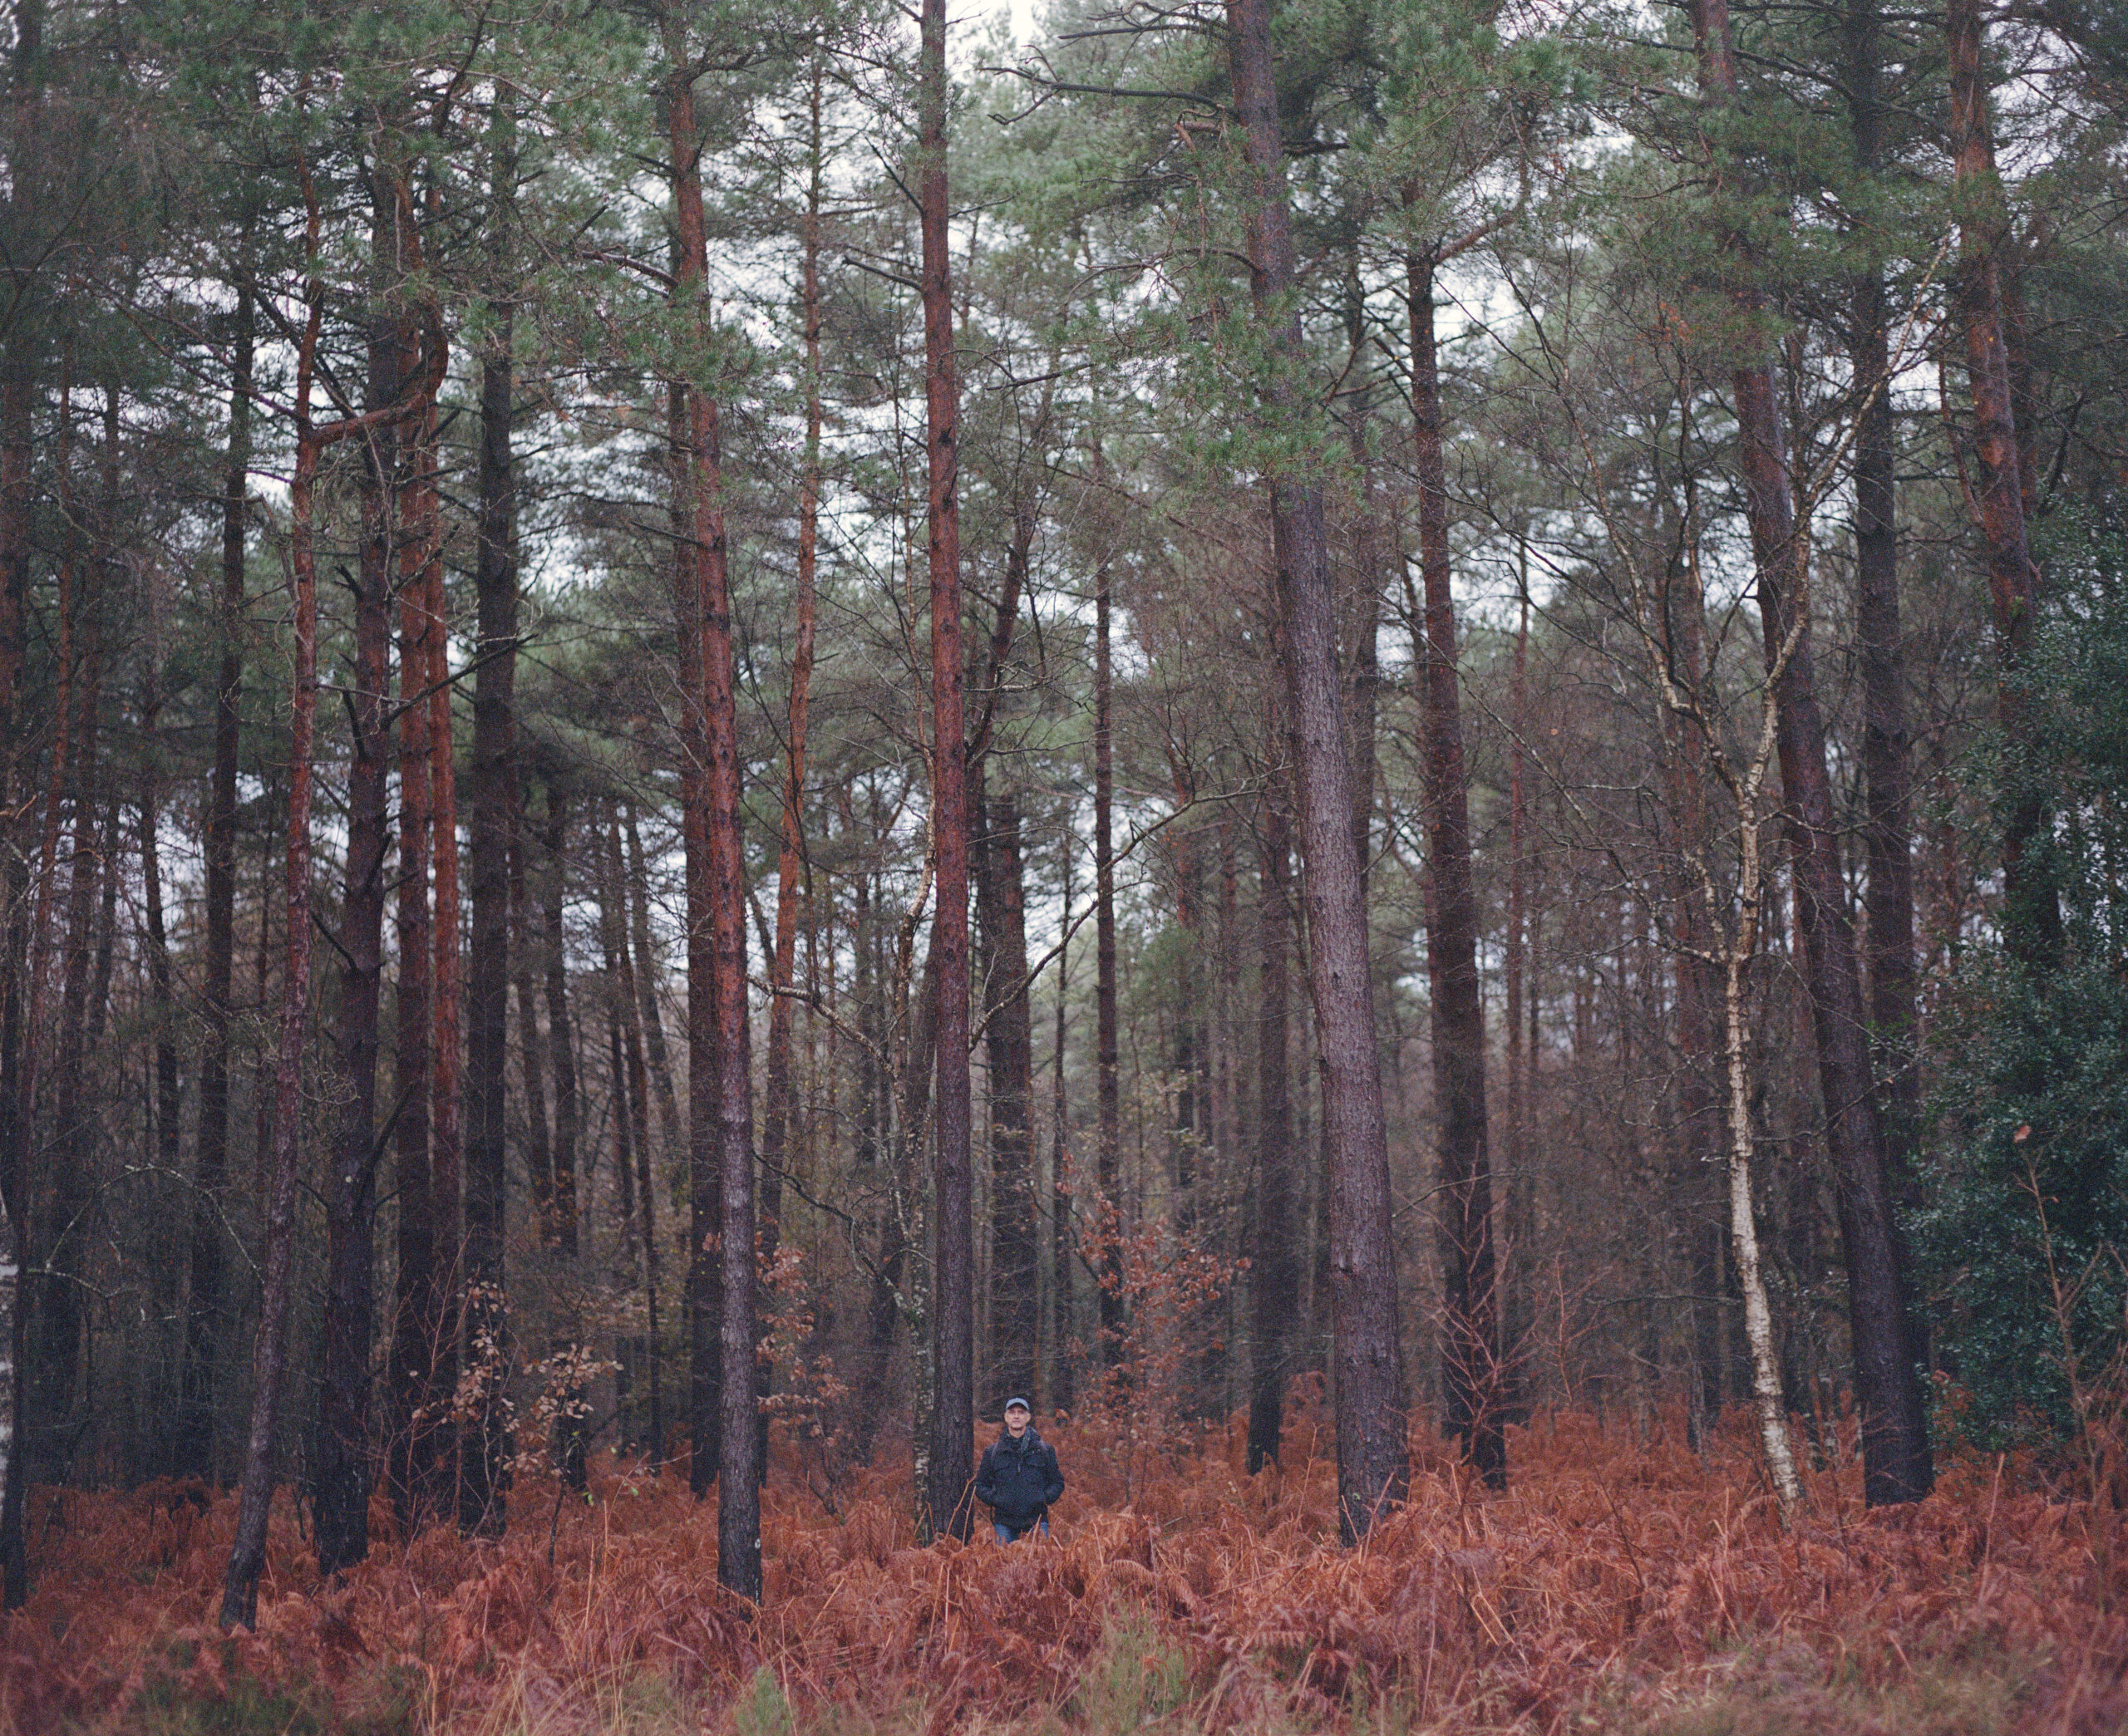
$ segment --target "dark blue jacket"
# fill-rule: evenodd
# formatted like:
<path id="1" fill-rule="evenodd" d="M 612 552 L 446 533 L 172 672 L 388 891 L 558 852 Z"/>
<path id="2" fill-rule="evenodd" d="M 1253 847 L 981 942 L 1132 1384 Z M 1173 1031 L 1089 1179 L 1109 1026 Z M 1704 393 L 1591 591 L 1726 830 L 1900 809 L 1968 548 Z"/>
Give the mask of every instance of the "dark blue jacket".
<path id="1" fill-rule="evenodd" d="M 975 1483 L 974 1495 L 991 1508 L 997 1522 L 1022 1530 L 1045 1517 L 1047 1508 L 1066 1488 L 1054 1449 L 1042 1439 L 1031 1422 L 1024 1435 L 1016 1441 L 1006 1430 L 985 1450 Z"/>

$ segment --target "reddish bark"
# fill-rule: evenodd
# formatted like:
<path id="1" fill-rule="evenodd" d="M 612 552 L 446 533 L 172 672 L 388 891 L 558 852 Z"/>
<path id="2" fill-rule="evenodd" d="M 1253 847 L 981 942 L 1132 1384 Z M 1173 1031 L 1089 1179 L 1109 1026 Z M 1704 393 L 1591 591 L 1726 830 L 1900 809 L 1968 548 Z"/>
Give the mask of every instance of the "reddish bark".
<path id="1" fill-rule="evenodd" d="M 421 469 L 446 357 L 435 310 L 419 318 L 380 295 L 371 317 L 363 534 L 354 580 L 354 663 L 347 706 L 354 733 L 346 822 L 347 839 L 339 934 L 338 1060 L 343 1094 L 326 1191 L 328 1247 L 315 1536 L 321 1571 L 330 1576 L 367 1555 L 370 1486 L 369 1409 L 374 1310 L 373 1247 L 376 1168 L 382 1150 L 376 1117 L 390 750 L 387 691 L 393 584 L 410 583 L 421 570 L 436 529 L 432 472 Z M 372 253 L 382 283 L 397 286 L 422 268 L 406 174 L 382 127 L 372 167 Z"/>
<path id="2" fill-rule="evenodd" d="M 319 428 L 309 418 L 313 371 L 322 313 L 322 291 L 314 271 L 320 222 L 307 169 L 303 175 L 307 208 L 308 316 L 298 355 L 296 387 L 296 460 L 290 486 L 290 567 L 293 594 L 294 658 L 284 895 L 285 952 L 279 1011 L 272 1147 L 267 1169 L 266 1239 L 259 1330 L 254 1341 L 252 1402 L 236 1530 L 224 1584 L 220 1616 L 224 1626 L 255 1626 L 257 1596 L 275 1478 L 276 1428 L 287 1360 L 287 1316 L 293 1262 L 299 1136 L 302 1122 L 302 1067 L 312 948 L 309 873 L 313 741 L 318 685 L 316 577 L 313 499 L 320 450 L 342 438 L 373 435 L 431 402 L 448 359 L 440 327 L 428 328 L 425 368 L 407 376 L 406 396 Z"/>
<path id="3" fill-rule="evenodd" d="M 1957 290 L 1975 413 L 1971 441 L 1979 474 L 1973 502 L 1987 554 L 1988 583 L 1996 639 L 1997 720 L 2014 751 L 2029 745 L 2027 661 L 2039 578 L 2030 550 L 2027 517 L 2033 482 L 2022 452 L 2005 325 L 2000 257 L 2008 224 L 2004 195 L 1994 159 L 1983 56 L 1983 28 L 1979 0 L 1949 0 L 1946 16 L 1955 197 L 1961 225 Z M 2060 901 L 2046 865 L 2032 853 L 2045 824 L 2045 808 L 2031 770 L 2017 769 L 2002 815 L 2004 871 L 2003 927 L 2013 957 L 2042 968 L 2057 955 L 2061 942 Z"/>

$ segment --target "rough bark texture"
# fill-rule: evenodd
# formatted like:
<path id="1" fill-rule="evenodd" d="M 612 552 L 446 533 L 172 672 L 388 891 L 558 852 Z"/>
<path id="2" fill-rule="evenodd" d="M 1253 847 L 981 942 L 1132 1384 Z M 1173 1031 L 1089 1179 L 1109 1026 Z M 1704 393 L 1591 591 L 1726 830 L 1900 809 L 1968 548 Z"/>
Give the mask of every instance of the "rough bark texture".
<path id="1" fill-rule="evenodd" d="M 1472 873 L 1469 807 L 1464 763 L 1443 448 L 1442 410 L 1435 334 L 1433 261 L 1416 253 L 1407 258 L 1415 452 L 1419 488 L 1420 561 L 1424 593 L 1420 654 L 1425 715 L 1429 979 L 1431 989 L 1431 1047 L 1440 1136 L 1436 1235 L 1444 1288 L 1441 1376 L 1446 1428 L 1461 1440 L 1474 1467 L 1490 1487 L 1505 1487 L 1506 1468 L 1485 1078 L 1485 1041 L 1476 955 L 1479 921 Z"/>
<path id="2" fill-rule="evenodd" d="M 1386 1128 L 1372 1014 L 1363 869 L 1353 834 L 1356 804 L 1341 712 L 1337 619 L 1320 486 L 1273 467 L 1268 482 L 1286 681 L 1296 751 L 1298 825 L 1323 1107 L 1341 1536 L 1354 1542 L 1403 1493 L 1409 1475 L 1392 1247 Z M 1252 177 L 1246 219 L 1254 304 L 1273 356 L 1265 409 L 1281 422 L 1306 415 L 1296 386 L 1304 353 L 1293 302 L 1296 276 L 1267 0 L 1228 0 L 1229 71 Z"/>
<path id="3" fill-rule="evenodd" d="M 1888 1167 L 1871 1076 L 1855 938 L 1845 900 L 1822 721 L 1810 646 L 1807 544 L 1796 523 L 1780 404 L 1771 365 L 1741 361 L 1731 374 L 1744 485 L 1767 670 L 1775 676 L 1778 750 L 1805 984 L 1809 996 L 1825 1117 L 1825 1138 L 1835 1172 L 1864 1456 L 1865 1499 L 1872 1505 L 1919 1498 L 1933 1483 L 1933 1469 L 1891 1202 Z M 1737 90 L 1726 0 L 1692 0 L 1702 86 L 1711 105 L 1733 105 Z M 1752 263 L 1741 237 L 1731 237 L 1730 250 L 1745 278 L 1731 296 L 1746 325 L 1759 323 L 1763 300 L 1748 282 Z"/>

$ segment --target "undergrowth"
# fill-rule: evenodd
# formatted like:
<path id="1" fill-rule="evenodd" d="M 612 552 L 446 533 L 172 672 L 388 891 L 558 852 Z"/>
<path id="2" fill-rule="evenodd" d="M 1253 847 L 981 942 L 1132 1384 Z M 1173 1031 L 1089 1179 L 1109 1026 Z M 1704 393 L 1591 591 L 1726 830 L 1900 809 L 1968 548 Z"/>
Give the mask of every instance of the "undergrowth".
<path id="1" fill-rule="evenodd" d="M 689 1500 L 684 1478 L 601 1459 L 587 1499 L 520 1479 L 503 1542 L 462 1541 L 449 1528 L 377 1546 L 338 1586 L 321 1587 L 292 1502 L 277 1511 L 255 1634 L 223 1635 L 214 1621 L 234 1502 L 164 1483 L 123 1494 L 33 1493 L 34 1595 L 0 1630 L 0 1731 L 91 1736 L 929 1736 L 942 1732 L 1330 1731 L 1416 1736 L 1504 1730 L 1703 1736 L 2113 1731 L 2128 1726 L 2128 1622 L 2093 1564 L 2086 1515 L 2012 1459 L 1953 1458 L 1927 1502 L 1865 1512 L 1851 1445 L 1813 1471 L 1803 1518 L 1784 1534 L 1741 1416 L 1692 1453 L 1674 1425 L 1642 1442 L 1584 1414 L 1557 1414 L 1511 1434 L 1512 1488 L 1489 1494 L 1436 1448 L 1418 1452 L 1410 1499 L 1357 1551 L 1335 1547 L 1334 1473 L 1303 1419 L 1284 1466 L 1248 1477 L 1239 1425 L 1162 1463 L 1091 1424 L 1050 1430 L 1073 1482 L 1048 1543 L 914 1546 L 906 1470 L 855 1472 L 830 1507 L 778 1474 L 764 1497 L 765 1608 L 751 1612 L 715 1586 L 716 1507 Z M 390 1538 L 389 1508 L 379 1499 L 373 1535 Z"/>

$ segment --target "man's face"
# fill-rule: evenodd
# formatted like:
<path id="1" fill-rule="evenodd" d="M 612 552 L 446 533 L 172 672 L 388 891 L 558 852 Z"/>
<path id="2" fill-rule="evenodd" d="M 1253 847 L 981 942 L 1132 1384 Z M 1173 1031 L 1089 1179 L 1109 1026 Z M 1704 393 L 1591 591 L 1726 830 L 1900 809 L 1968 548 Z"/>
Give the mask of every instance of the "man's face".
<path id="1" fill-rule="evenodd" d="M 1023 1436 L 1029 1424 L 1031 1414 L 1027 1409 L 1017 1405 L 1008 1408 L 1004 1414 L 1004 1420 L 1009 1433 L 1015 1439 Z"/>

